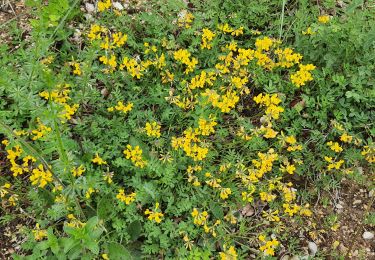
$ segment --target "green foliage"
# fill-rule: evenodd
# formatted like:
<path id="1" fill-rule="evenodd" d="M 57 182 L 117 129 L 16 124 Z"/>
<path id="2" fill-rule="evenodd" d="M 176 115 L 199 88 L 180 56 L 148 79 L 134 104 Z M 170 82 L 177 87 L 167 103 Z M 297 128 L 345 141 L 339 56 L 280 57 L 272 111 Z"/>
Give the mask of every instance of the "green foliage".
<path id="1" fill-rule="evenodd" d="M 114 7 L 88 16 L 80 10 L 80 1 L 48 1 L 30 0 L 26 3 L 35 17 L 29 21 L 32 29 L 26 42 L 17 26 L 12 23 L 8 32 L 14 36 L 11 43 L 0 43 L 0 137 L 10 142 L 1 144 L 0 170 L 6 174 L 0 176 L 1 202 L 5 205 L 0 223 L 5 224 L 13 220 L 11 208 L 21 206 L 35 221 L 28 231 L 28 240 L 23 246 L 26 256 L 21 259 L 128 259 L 153 258 L 210 259 L 233 253 L 232 246 L 240 260 L 255 253 L 268 259 L 279 251 L 281 245 L 290 255 L 302 252 L 300 240 L 294 234 L 305 231 L 309 208 L 318 194 L 339 189 L 342 179 L 349 179 L 365 185 L 371 178 L 366 173 L 372 170 L 375 101 L 374 60 L 375 35 L 373 10 L 363 8 L 364 1 L 354 1 L 342 8 L 335 6 L 336 1 L 324 1 L 320 7 L 308 1 L 223 1 L 148 1 L 142 6 L 129 7 L 121 12 Z M 265 54 L 271 61 L 280 61 L 275 49 L 287 47 L 302 54 L 303 59 L 288 67 L 259 65 L 260 58 L 253 58 L 255 52 Z M 173 138 L 182 138 L 189 128 L 198 137 L 200 148 L 208 148 L 207 156 L 201 160 L 188 156 L 184 146 L 173 147 Z M 205 88 L 216 91 L 222 99 L 228 89 L 235 92 L 228 102 L 238 99 L 227 113 L 203 95 Z M 298 88 L 290 79 L 298 70 L 298 64 L 313 64 L 317 67 L 312 73 L 314 80 Z M 173 56 L 182 48 L 199 61 L 191 73 L 183 72 L 187 67 Z M 274 116 L 278 107 L 283 109 L 278 119 L 266 114 L 269 105 L 262 105 L 254 99 L 262 93 L 272 95 L 277 101 L 270 113 Z M 216 78 L 210 86 L 191 88 L 193 76 L 213 72 Z M 127 36 L 126 44 L 111 48 L 102 47 L 106 36 L 112 41 L 118 31 Z M 253 55 L 241 69 L 235 69 L 234 61 L 240 54 L 239 48 L 254 51 Z M 215 32 L 211 50 L 202 48 L 202 28 L 207 28 Z M 125 57 L 141 66 L 151 61 L 146 70 L 128 69 L 121 59 Z M 160 126 L 161 137 L 151 136 L 145 124 L 153 122 Z M 317 19 L 323 7 L 333 15 L 327 24 L 319 23 Z M 200 119 L 215 123 L 212 133 L 204 136 Z M 15 174 L 14 164 L 21 165 L 27 154 L 36 162 L 26 162 L 22 174 Z M 142 154 L 133 160 L 134 153 L 126 159 L 127 144 L 142 150 Z M 31 184 L 38 169 L 45 175 L 52 174 L 44 186 L 39 179 Z M 337 214 L 331 214 L 323 224 L 328 230 L 338 222 Z M 94 24 L 105 27 L 96 40 L 89 39 Z M 216 65 L 227 58 L 229 74 L 222 74 Z M 224 24 L 244 32 L 235 35 L 218 28 Z M 116 108 L 119 101 L 133 104 L 127 113 Z M 269 51 L 257 45 L 269 37 L 273 46 Z M 116 57 L 116 69 L 111 70 L 110 64 L 102 61 L 112 55 Z M 237 76 L 247 81 L 242 86 L 235 88 L 233 80 Z M 277 137 L 265 137 L 264 127 L 277 132 Z M 334 151 L 328 141 L 338 142 L 343 151 Z M 365 224 L 372 226 L 374 217 L 371 212 L 366 215 Z M 23 153 L 13 162 L 10 155 L 20 148 Z M 322 194 L 320 205 L 330 206 L 329 198 Z M 293 137 L 300 148 L 290 151 L 294 141 L 285 141 Z M 200 225 L 194 211 L 200 216 L 209 215 Z M 158 65 L 161 54 L 165 55 L 165 66 Z M 293 205 L 299 209 L 292 214 L 286 210 Z M 350 141 L 341 140 L 344 133 L 352 137 Z M 135 164 L 140 160 L 147 162 L 142 168 Z M 267 252 L 266 241 L 275 243 Z M 186 14 L 193 14 L 192 22 L 187 22 Z M 313 35 L 303 35 L 309 26 Z M 167 71 L 174 74 L 174 79 L 168 80 Z M 60 102 L 53 94 L 67 99 Z M 296 169 L 287 173 L 291 163 Z M 264 155 L 278 157 L 273 161 Z M 141 73 L 139 79 L 131 74 Z M 105 163 L 94 161 L 100 157 Z M 342 166 L 334 167 L 342 160 Z"/>

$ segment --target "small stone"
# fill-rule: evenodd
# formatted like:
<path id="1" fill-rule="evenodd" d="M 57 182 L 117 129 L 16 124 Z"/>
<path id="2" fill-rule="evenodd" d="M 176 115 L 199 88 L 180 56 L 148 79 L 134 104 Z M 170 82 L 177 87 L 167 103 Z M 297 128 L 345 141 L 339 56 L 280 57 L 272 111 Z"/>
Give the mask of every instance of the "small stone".
<path id="1" fill-rule="evenodd" d="M 375 189 L 372 189 L 369 193 L 369 197 L 373 197 L 375 193 Z"/>
<path id="2" fill-rule="evenodd" d="M 95 6 L 94 5 L 90 3 L 86 3 L 85 6 L 86 10 L 88 13 L 92 13 L 95 12 Z"/>
<path id="3" fill-rule="evenodd" d="M 289 255 L 285 255 L 281 257 L 280 260 L 290 260 L 290 259 Z"/>
<path id="4" fill-rule="evenodd" d="M 362 239 L 369 240 L 370 240 L 374 238 L 374 233 L 367 231 L 365 232 L 364 232 L 362 236 L 364 238 Z"/>
<path id="5" fill-rule="evenodd" d="M 123 5 L 121 3 L 117 2 L 113 2 L 112 5 L 112 6 L 118 10 L 120 10 L 120 11 L 124 9 Z"/>
<path id="6" fill-rule="evenodd" d="M 353 203 L 353 205 L 361 204 L 363 202 L 360 200 L 355 200 Z"/>
<path id="7" fill-rule="evenodd" d="M 318 249 L 317 245 L 313 242 L 308 242 L 308 247 L 310 251 L 310 255 L 315 255 L 317 253 Z"/>
<path id="8" fill-rule="evenodd" d="M 336 207 L 338 209 L 343 209 L 343 206 L 341 204 L 337 204 Z"/>

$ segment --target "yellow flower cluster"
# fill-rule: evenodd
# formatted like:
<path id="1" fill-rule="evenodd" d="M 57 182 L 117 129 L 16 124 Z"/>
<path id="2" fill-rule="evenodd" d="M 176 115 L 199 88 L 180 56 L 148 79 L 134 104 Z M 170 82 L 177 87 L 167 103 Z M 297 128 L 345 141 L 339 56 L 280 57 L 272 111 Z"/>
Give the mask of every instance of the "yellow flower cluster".
<path id="1" fill-rule="evenodd" d="M 238 36 L 243 35 L 243 33 L 244 27 L 242 26 L 237 29 L 236 29 L 232 27 L 227 23 L 223 24 L 219 24 L 218 26 L 218 29 L 224 33 L 231 34 L 233 36 Z"/>
<path id="2" fill-rule="evenodd" d="M 81 228 L 85 226 L 87 224 L 80 221 L 80 220 L 76 218 L 73 214 L 68 214 L 67 219 L 70 221 L 65 224 L 68 226 L 74 228 Z"/>
<path id="3" fill-rule="evenodd" d="M 215 132 L 215 131 L 214 127 L 217 125 L 216 118 L 212 115 L 210 115 L 209 118 L 209 120 L 203 119 L 205 118 L 200 118 L 198 123 L 199 125 L 199 133 L 204 136 L 206 136 L 210 135 L 210 134 Z"/>
<path id="4" fill-rule="evenodd" d="M 299 63 L 302 58 L 302 55 L 298 53 L 294 53 L 292 49 L 288 48 L 284 48 L 286 49 L 276 49 L 274 53 L 278 56 L 278 61 L 275 66 L 279 66 L 283 68 L 289 68 L 296 64 L 300 64 Z"/>
<path id="5" fill-rule="evenodd" d="M 206 184 L 211 187 L 215 189 L 215 188 L 219 190 L 220 192 L 220 198 L 224 200 L 227 199 L 232 192 L 230 188 L 226 188 L 222 187 L 220 183 L 221 183 L 221 179 L 217 178 L 213 178 L 211 173 L 210 172 L 206 172 L 205 175 L 205 177 L 210 178 L 210 179 L 206 181 Z"/>
<path id="6" fill-rule="evenodd" d="M 285 164 L 286 165 L 281 165 L 280 170 L 280 171 L 284 173 L 287 172 L 287 173 L 293 175 L 296 169 L 296 168 L 294 164 L 290 164 L 287 160 Z"/>
<path id="7" fill-rule="evenodd" d="M 140 79 L 143 75 L 142 72 L 144 72 L 147 68 L 149 66 L 153 63 L 149 61 L 138 63 L 138 61 L 132 58 L 124 57 L 122 63 L 121 65 L 120 63 L 119 69 L 122 70 L 125 68 L 126 68 L 127 72 L 134 78 Z"/>
<path id="8" fill-rule="evenodd" d="M 230 246 L 228 250 L 226 250 L 225 246 L 224 248 L 224 252 L 220 252 L 219 255 L 221 260 L 237 260 L 237 256 L 238 256 L 236 251 L 234 247 L 235 246 Z"/>
<path id="9" fill-rule="evenodd" d="M 213 85 L 215 80 L 216 80 L 216 77 L 214 72 L 210 72 L 202 71 L 201 73 L 192 78 L 189 84 L 188 83 L 188 88 L 192 90 L 198 88 L 204 88 L 205 86 L 206 85 L 211 86 Z"/>
<path id="10" fill-rule="evenodd" d="M 374 163 L 375 161 L 375 147 L 371 146 L 364 146 L 364 147 L 361 153 L 369 163 Z"/>
<path id="11" fill-rule="evenodd" d="M 277 239 L 273 238 L 271 240 L 267 240 L 265 236 L 263 235 L 259 235 L 258 239 L 264 244 L 259 248 L 263 253 L 264 255 L 269 256 L 274 256 L 275 254 L 275 250 L 280 244 L 280 243 Z"/>
<path id="12" fill-rule="evenodd" d="M 97 8 L 98 6 L 98 11 L 101 12 L 102 12 L 110 8 L 111 6 L 111 0 L 107 0 L 103 1 L 98 1 Z"/>
<path id="13" fill-rule="evenodd" d="M 92 194 L 93 193 L 97 190 L 93 189 L 95 188 L 89 187 L 86 192 L 85 194 L 85 198 L 88 199 L 90 199 Z"/>
<path id="14" fill-rule="evenodd" d="M 339 153 L 343 151 L 343 148 L 338 144 L 340 143 L 336 142 L 329 141 L 328 143 L 327 141 L 327 146 L 329 146 L 331 150 L 337 153 Z"/>
<path id="15" fill-rule="evenodd" d="M 255 168 L 255 170 L 251 171 L 250 174 L 252 179 L 258 181 L 258 179 L 262 178 L 265 173 L 273 171 L 272 170 L 274 160 L 275 162 L 278 158 L 278 154 L 276 153 L 275 152 L 273 148 L 271 148 L 267 153 L 263 153 L 259 152 L 258 155 L 258 160 L 253 158 L 252 163 Z"/>
<path id="16" fill-rule="evenodd" d="M 119 33 L 115 33 L 111 34 L 111 39 L 107 36 L 105 37 L 103 42 L 100 44 L 100 48 L 106 50 L 118 48 L 122 47 L 127 42 L 128 38 L 128 36 L 127 35 L 122 33 L 123 32 L 117 32 Z"/>
<path id="17" fill-rule="evenodd" d="M 157 52 L 157 47 L 154 45 L 153 45 L 149 46 L 151 45 L 147 42 L 145 42 L 144 45 L 145 49 L 144 53 L 147 54 L 151 52 L 151 51 L 153 52 Z"/>
<path id="18" fill-rule="evenodd" d="M 194 175 L 194 172 L 200 172 L 202 169 L 202 167 L 198 165 L 194 166 L 189 165 L 187 169 L 188 177 L 188 182 L 191 183 L 191 181 L 193 185 L 197 187 L 200 186 L 201 186 L 201 184 L 197 176 Z"/>
<path id="19" fill-rule="evenodd" d="M 160 131 L 161 127 L 157 122 L 150 122 L 152 123 L 147 122 L 144 129 L 146 132 L 147 136 L 151 137 L 155 137 L 159 138 L 161 135 Z"/>
<path id="20" fill-rule="evenodd" d="M 325 156 L 325 158 L 324 156 L 325 161 L 329 163 L 327 166 L 327 170 L 329 171 L 333 169 L 338 169 L 336 170 L 340 169 L 340 168 L 344 162 L 344 160 L 340 160 L 336 162 L 334 161 L 332 157 Z"/>
<path id="21" fill-rule="evenodd" d="M 258 50 L 265 51 L 269 51 L 272 46 L 274 43 L 274 41 L 270 38 L 266 36 L 265 37 L 259 38 L 257 38 L 255 42 L 255 46 L 257 49 Z"/>
<path id="22" fill-rule="evenodd" d="M 314 65 L 310 64 L 304 65 L 300 64 L 299 66 L 299 70 L 291 75 L 290 78 L 293 84 L 298 87 L 304 86 L 306 83 L 313 80 L 312 74 L 309 72 L 316 68 Z"/>
<path id="23" fill-rule="evenodd" d="M 33 169 L 32 174 L 29 178 L 32 183 L 32 185 L 38 185 L 38 187 L 43 188 L 49 183 L 51 183 L 53 179 L 52 177 L 52 173 L 47 169 L 45 170 L 43 165 L 41 164 L 39 164 L 37 168 Z"/>
<path id="24" fill-rule="evenodd" d="M 133 103 L 132 102 L 128 102 L 125 106 L 122 101 L 118 101 L 116 106 L 107 108 L 108 112 L 113 112 L 114 110 L 119 111 L 125 114 L 132 110 L 133 106 Z"/>
<path id="25" fill-rule="evenodd" d="M 248 135 L 245 131 L 245 128 L 242 126 L 241 125 L 238 131 L 237 130 L 236 136 L 237 136 L 243 140 L 248 141 L 252 139 L 252 136 Z"/>
<path id="26" fill-rule="evenodd" d="M 194 15 L 191 13 L 184 10 L 185 11 L 180 12 L 179 15 L 177 22 L 179 28 L 185 27 L 186 29 L 190 28 L 192 23 L 194 19 Z"/>
<path id="27" fill-rule="evenodd" d="M 94 159 L 93 157 L 92 162 L 99 165 L 104 165 L 102 164 L 106 165 L 108 163 L 102 159 L 98 154 L 99 153 L 96 153 Z"/>
<path id="28" fill-rule="evenodd" d="M 211 42 L 216 35 L 215 33 L 210 30 L 204 27 L 202 35 L 202 40 L 201 49 L 211 49 L 212 47 Z"/>
<path id="29" fill-rule="evenodd" d="M 62 114 L 58 115 L 63 119 L 62 123 L 63 122 L 66 120 L 70 120 L 74 114 L 75 114 L 79 107 L 79 104 L 73 104 L 72 106 L 68 104 L 65 104 L 64 107 L 64 111 L 63 109 Z"/>
<path id="30" fill-rule="evenodd" d="M 124 189 L 119 189 L 118 194 L 117 193 L 116 197 L 119 201 L 123 202 L 127 205 L 128 205 L 132 202 L 135 201 L 136 193 L 133 193 L 135 192 L 128 194 L 130 195 L 126 195 Z"/>
<path id="31" fill-rule="evenodd" d="M 78 76 L 82 74 L 81 67 L 80 69 L 80 64 L 76 62 L 70 62 L 70 67 L 71 65 L 73 69 L 72 71 L 74 75 L 78 75 Z"/>
<path id="32" fill-rule="evenodd" d="M 301 151 L 302 149 L 302 145 L 298 144 L 296 144 L 297 142 L 296 138 L 293 136 L 289 136 L 285 137 L 285 143 L 287 143 L 288 144 L 287 151 L 293 152 L 294 151 Z"/>
<path id="33" fill-rule="evenodd" d="M 156 223 L 160 223 L 162 221 L 162 217 L 165 215 L 161 212 L 159 212 L 159 204 L 160 203 L 156 202 L 154 211 L 152 211 L 148 209 L 145 210 L 144 214 L 147 215 L 148 215 L 148 219 L 151 220 L 155 221 Z"/>
<path id="34" fill-rule="evenodd" d="M 10 193 L 11 184 L 9 183 L 5 183 L 4 185 L 0 186 L 0 198 L 5 198 L 9 193 L 10 195 L 7 199 L 9 203 L 10 206 L 16 206 L 16 202 L 18 201 L 18 195 L 16 194 L 11 194 Z"/>
<path id="35" fill-rule="evenodd" d="M 343 142 L 347 143 L 351 143 L 353 139 L 353 136 L 350 135 L 345 132 L 340 136 L 340 140 Z"/>
<path id="36" fill-rule="evenodd" d="M 193 221 L 195 225 L 200 226 L 206 225 L 207 219 L 208 219 L 208 215 L 207 211 L 200 212 L 195 208 L 194 208 L 191 214 L 193 218 Z"/>
<path id="37" fill-rule="evenodd" d="M 38 222 L 37 224 L 36 222 L 35 229 L 32 230 L 33 236 L 34 234 L 34 239 L 37 241 L 39 241 L 46 237 L 47 237 L 47 230 L 41 229 L 40 230 L 40 226 Z"/>
<path id="38" fill-rule="evenodd" d="M 40 118 L 37 118 L 38 128 L 36 129 L 31 131 L 32 136 L 33 134 L 32 140 L 37 140 L 47 135 L 52 129 L 49 127 L 48 127 L 41 122 Z"/>
<path id="39" fill-rule="evenodd" d="M 110 69 L 109 72 L 113 72 L 116 69 L 117 65 L 116 56 L 112 54 L 109 59 L 107 56 L 102 56 L 99 58 L 99 62 L 100 60 L 104 65 L 108 65 Z"/>
<path id="40" fill-rule="evenodd" d="M 74 177 L 78 177 L 82 175 L 85 171 L 85 167 L 84 169 L 83 165 L 78 166 L 80 167 L 74 167 L 71 171 L 71 172 Z"/>
<path id="41" fill-rule="evenodd" d="M 239 100 L 239 97 L 235 91 L 227 90 L 224 95 L 220 95 L 214 90 L 206 89 L 206 91 L 200 95 L 207 98 L 207 102 L 212 104 L 213 107 L 216 107 L 220 109 L 222 113 L 228 113 L 235 107 Z"/>
<path id="42" fill-rule="evenodd" d="M 330 18 L 330 16 L 328 15 L 322 15 L 318 17 L 318 22 L 325 24 L 329 22 Z"/>
<path id="43" fill-rule="evenodd" d="M 143 153 L 139 146 L 135 146 L 134 149 L 131 145 L 127 145 L 127 150 L 126 148 L 123 152 L 126 157 L 126 159 L 130 159 L 135 166 L 140 168 L 144 168 L 144 167 L 147 163 L 142 157 L 142 153 Z"/>
<path id="44" fill-rule="evenodd" d="M 199 138 L 200 130 L 196 128 L 195 129 L 189 128 L 188 129 L 184 131 L 184 136 L 176 138 L 177 137 L 172 137 L 172 146 L 176 151 L 178 148 L 182 148 L 185 152 L 187 156 L 191 157 L 195 161 L 200 161 L 204 159 L 207 155 L 209 149 L 198 145 L 198 143 L 202 141 Z"/>
<path id="45" fill-rule="evenodd" d="M 305 35 L 313 35 L 316 33 L 311 29 L 313 28 L 309 27 L 304 31 L 302 31 L 302 34 Z"/>
<path id="46" fill-rule="evenodd" d="M 56 103 L 60 104 L 64 104 L 70 99 L 69 95 L 70 91 L 70 85 L 68 84 L 64 84 L 60 85 L 57 85 L 54 90 L 48 91 L 43 91 L 38 94 L 43 98 L 47 100 L 51 100 Z"/>
<path id="47" fill-rule="evenodd" d="M 9 192 L 8 190 L 11 188 L 11 184 L 10 183 L 6 183 L 0 187 L 0 198 L 4 198 Z"/>
<path id="48" fill-rule="evenodd" d="M 267 118 L 267 122 L 271 120 L 271 118 L 275 119 L 279 119 L 279 114 L 283 112 L 284 110 L 285 109 L 277 105 L 281 102 L 281 100 L 277 94 L 272 94 L 272 95 L 259 93 L 260 94 L 252 99 L 258 104 L 262 105 L 266 107 L 265 113 Z"/>
<path id="49" fill-rule="evenodd" d="M 173 53 L 174 57 L 175 60 L 187 66 L 185 70 L 185 74 L 187 74 L 194 71 L 195 67 L 198 63 L 198 60 L 195 58 L 194 57 L 190 59 L 191 54 L 190 54 L 188 50 L 184 49 L 179 49 Z"/>
<path id="50" fill-rule="evenodd" d="M 90 31 L 87 35 L 90 41 L 98 40 L 102 39 L 102 34 L 104 34 L 108 31 L 107 28 L 101 26 L 96 24 L 93 24 L 90 29 Z"/>

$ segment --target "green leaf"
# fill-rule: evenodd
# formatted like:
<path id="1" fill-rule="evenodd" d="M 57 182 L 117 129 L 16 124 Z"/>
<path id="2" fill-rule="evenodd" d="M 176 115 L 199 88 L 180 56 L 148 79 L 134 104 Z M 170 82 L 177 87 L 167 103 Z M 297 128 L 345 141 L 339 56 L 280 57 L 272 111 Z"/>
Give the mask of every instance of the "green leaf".
<path id="1" fill-rule="evenodd" d="M 108 254 L 110 259 L 113 260 L 129 259 L 133 259 L 130 253 L 125 247 L 120 244 L 116 243 L 110 243 L 108 246 Z"/>
<path id="2" fill-rule="evenodd" d="M 99 218 L 104 220 L 110 218 L 113 212 L 113 202 L 112 198 L 109 194 L 105 196 L 98 202 L 97 207 L 97 215 Z"/>
<path id="3" fill-rule="evenodd" d="M 139 236 L 141 232 L 142 227 L 140 221 L 136 220 L 137 221 L 134 221 L 128 226 L 127 231 L 131 237 L 131 240 L 136 240 Z"/>
<path id="4" fill-rule="evenodd" d="M 211 210 L 213 214 L 216 218 L 221 219 L 224 217 L 224 213 L 222 207 L 217 203 L 212 203 L 211 208 Z"/>
<path id="5" fill-rule="evenodd" d="M 100 249 L 99 248 L 98 242 L 95 241 L 90 239 L 91 240 L 86 240 L 84 243 L 84 244 L 92 253 L 96 255 L 99 254 Z"/>

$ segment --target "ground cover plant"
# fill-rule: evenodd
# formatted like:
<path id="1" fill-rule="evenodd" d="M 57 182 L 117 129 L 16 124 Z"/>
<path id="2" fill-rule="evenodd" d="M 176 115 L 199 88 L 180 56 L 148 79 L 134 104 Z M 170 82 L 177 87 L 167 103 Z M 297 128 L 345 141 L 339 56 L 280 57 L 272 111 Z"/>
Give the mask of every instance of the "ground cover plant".
<path id="1" fill-rule="evenodd" d="M 307 259 L 369 259 L 374 256 L 374 170 L 375 152 L 373 119 L 375 106 L 374 69 L 375 48 L 374 5 L 364 1 L 325 1 L 321 3 L 262 0 L 258 1 L 109 1 L 31 0 L 25 2 L 29 17 L 21 28 L 17 17 L 6 21 L 0 28 L 4 31 L 0 58 L 0 167 L 1 225 L 5 231 L 19 221 L 21 226 L 12 239 L 23 243 L 5 256 L 16 259 Z"/>

